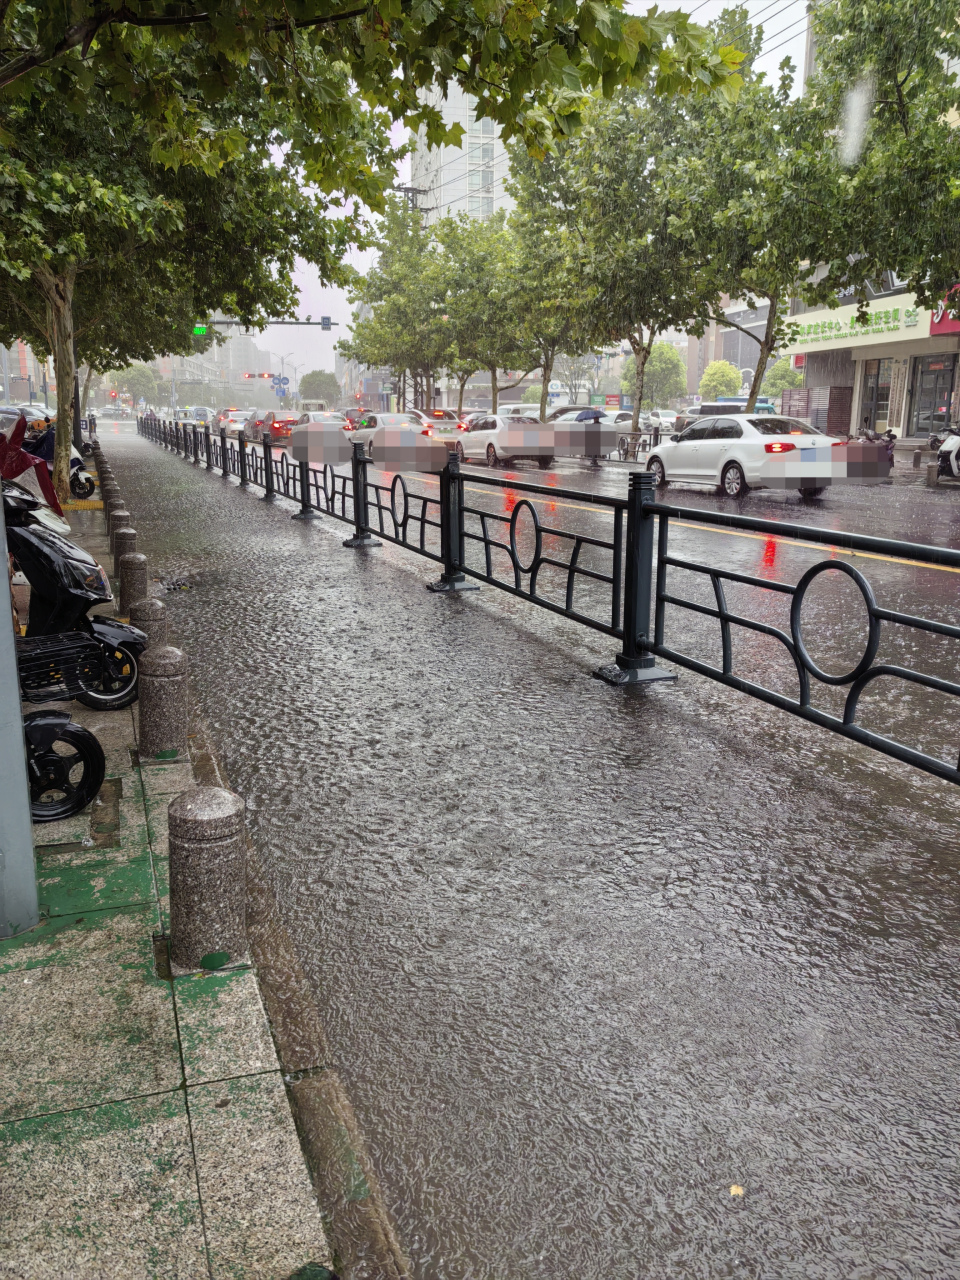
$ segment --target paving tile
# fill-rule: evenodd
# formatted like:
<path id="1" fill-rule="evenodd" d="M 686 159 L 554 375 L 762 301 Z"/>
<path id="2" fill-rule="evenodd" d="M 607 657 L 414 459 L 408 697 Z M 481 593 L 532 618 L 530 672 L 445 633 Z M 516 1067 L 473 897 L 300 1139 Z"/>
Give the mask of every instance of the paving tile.
<path id="1" fill-rule="evenodd" d="M 149 963 L 152 957 L 152 936 L 159 928 L 159 914 L 155 903 L 114 911 L 106 910 L 46 919 L 33 929 L 17 937 L 0 941 L 0 974 L 50 965 L 110 963 L 122 966 L 133 965 L 140 967 Z"/>
<path id="2" fill-rule="evenodd" d="M 0 975 L 0 1119 L 11 1119 L 126 1098 L 178 1087 L 182 1078 L 170 984 L 155 978 L 151 962 L 138 968 L 80 964 L 66 965 L 50 964 Z"/>
<path id="3" fill-rule="evenodd" d="M 174 989 L 186 1081 L 190 1084 L 277 1069 L 279 1066 L 254 973 L 249 968 L 216 973 L 185 976 L 175 979 Z"/>
<path id="4" fill-rule="evenodd" d="M 330 1265 L 328 1248 L 280 1075 L 273 1073 L 188 1088 L 188 1099 L 213 1280 L 238 1280 L 242 1277 L 286 1277 L 311 1263 Z"/>
<path id="5" fill-rule="evenodd" d="M 169 795 L 147 797 L 145 801 L 149 840 L 154 853 L 158 853 L 166 856 L 168 852 L 168 811 L 171 798 Z"/>
<path id="6" fill-rule="evenodd" d="M 0 1276 L 34 1280 L 139 1280 L 154 1277 L 170 1280 L 205 1280 L 208 1276 L 201 1219 L 184 1097 L 181 1092 L 18 1121 L 0 1126 Z"/>
<path id="7" fill-rule="evenodd" d="M 140 772 L 143 783 L 144 793 L 147 797 L 164 796 L 170 798 L 184 791 L 194 789 L 196 785 L 190 761 L 165 764 L 149 762 L 141 762 Z"/>
<path id="8" fill-rule="evenodd" d="M 42 863 L 38 869 L 38 890 L 40 902 L 51 916 L 74 915 L 85 911 L 147 903 L 156 897 L 150 857 L 146 856 L 120 862 L 100 861 L 78 867 L 63 865 L 46 869 Z"/>

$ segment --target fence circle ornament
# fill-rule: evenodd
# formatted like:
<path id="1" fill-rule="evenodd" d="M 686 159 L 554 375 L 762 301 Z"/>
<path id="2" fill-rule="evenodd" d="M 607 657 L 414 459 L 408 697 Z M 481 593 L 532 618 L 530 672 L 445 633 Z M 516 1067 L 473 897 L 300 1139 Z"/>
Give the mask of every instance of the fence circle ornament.
<path id="1" fill-rule="evenodd" d="M 542 553 L 542 531 L 536 511 L 529 501 L 522 499 L 515 506 L 511 516 L 510 525 L 510 542 L 511 556 L 514 564 L 518 571 L 526 575 L 532 572 L 540 560 Z M 523 509 L 529 511 L 534 526 L 535 536 L 535 547 L 534 554 L 529 564 L 525 565 L 521 562 L 517 547 L 516 535 L 518 519 Z"/>
<path id="2" fill-rule="evenodd" d="M 401 531 L 405 529 L 409 516 L 409 507 L 407 487 L 402 475 L 396 474 L 393 479 L 390 490 L 390 497 L 391 513 L 395 526 Z M 397 501 L 397 492 L 398 488 L 402 494 L 403 501 L 402 516 L 398 514 Z"/>
<path id="3" fill-rule="evenodd" d="M 790 622 L 791 632 L 799 660 L 808 672 L 823 683 L 837 686 L 851 683 L 870 669 L 878 652 L 882 620 L 876 614 L 876 601 L 870 584 L 857 569 L 843 562 L 828 560 L 813 566 L 802 575 L 796 586 L 791 607 Z M 845 674 L 832 675 L 824 671 L 813 662 L 803 641 L 801 629 L 801 611 L 807 589 L 817 576 L 825 571 L 835 571 L 845 574 L 853 580 L 863 597 L 868 613 L 868 634 L 864 653 L 855 667 Z"/>

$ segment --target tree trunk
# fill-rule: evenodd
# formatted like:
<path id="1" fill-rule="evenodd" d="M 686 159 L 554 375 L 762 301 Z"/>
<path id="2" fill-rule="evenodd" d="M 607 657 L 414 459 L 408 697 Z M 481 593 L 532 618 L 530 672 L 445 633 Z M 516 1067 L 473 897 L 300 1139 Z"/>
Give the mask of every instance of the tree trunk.
<path id="1" fill-rule="evenodd" d="M 87 417 L 87 410 L 89 394 L 89 390 L 93 375 L 93 371 L 92 367 L 88 365 L 82 388 L 81 409 L 81 418 Z"/>
<path id="2" fill-rule="evenodd" d="M 769 310 L 763 338 L 760 342 L 758 360 L 751 386 L 745 411 L 754 412 L 757 397 L 763 381 L 767 364 L 775 345 L 775 335 L 778 318 L 778 294 L 774 294 L 769 299 Z"/>
<path id="3" fill-rule="evenodd" d="M 34 269 L 34 279 L 45 302 L 48 335 L 53 356 L 58 405 L 55 438 L 53 486 L 61 503 L 69 500 L 70 494 L 69 481 L 74 409 L 74 363 L 72 303 L 77 268 L 73 267 L 62 275 L 57 275 L 47 264 Z"/>
<path id="4" fill-rule="evenodd" d="M 462 418 L 463 410 L 463 400 L 465 392 L 466 383 L 471 375 L 458 377 L 459 389 L 457 411 L 458 418 Z"/>
<path id="5" fill-rule="evenodd" d="M 539 415 L 541 422 L 545 421 L 548 405 L 548 398 L 549 394 L 548 385 L 552 377 L 554 358 L 552 355 L 545 359 L 542 368 L 543 379 L 542 384 Z"/>
<path id="6" fill-rule="evenodd" d="M 651 326 L 648 342 L 644 345 L 642 328 L 638 335 L 630 334 L 629 341 L 635 357 L 635 371 L 634 402 L 631 425 L 631 431 L 636 433 L 639 429 L 639 416 L 643 394 L 645 365 L 650 354 L 657 330 Z"/>
<path id="7" fill-rule="evenodd" d="M 496 415 L 498 411 L 498 396 L 499 388 L 497 378 L 497 369 L 494 367 L 490 369 L 491 381 L 491 414 Z"/>

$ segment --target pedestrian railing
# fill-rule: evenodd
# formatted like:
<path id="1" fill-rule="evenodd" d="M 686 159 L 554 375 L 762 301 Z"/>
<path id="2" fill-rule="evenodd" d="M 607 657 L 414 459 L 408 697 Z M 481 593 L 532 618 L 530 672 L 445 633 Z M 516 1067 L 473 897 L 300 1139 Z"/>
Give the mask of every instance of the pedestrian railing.
<path id="1" fill-rule="evenodd" d="M 636 684 L 677 678 L 655 663 L 658 657 L 942 778 L 960 784 L 960 760 L 946 760 L 858 724 L 862 695 L 877 680 L 888 678 L 953 697 L 960 694 L 960 682 L 917 669 L 913 661 L 878 661 L 886 623 L 910 655 L 920 633 L 960 642 L 960 627 L 879 605 L 865 575 L 834 555 L 808 567 L 794 584 L 684 557 L 674 547 L 676 527 L 721 528 L 824 548 L 960 570 L 960 551 L 657 502 L 651 474 L 631 472 L 626 499 L 471 473 L 469 489 L 502 496 L 507 513 L 468 503 L 458 460 L 453 454 L 440 478 L 438 496 L 411 491 L 404 476 L 396 474 L 389 483 L 369 477 L 370 462 L 356 443 L 349 473 L 294 462 L 268 440 L 256 445 L 209 430 L 148 418 L 137 420 L 140 433 L 193 461 L 300 504 L 299 518 L 327 515 L 354 527 L 344 546 L 377 546 L 381 538 L 440 564 L 443 570 L 431 590 L 456 593 L 484 583 L 617 639 L 621 648 L 613 663 L 595 673 L 612 684 Z M 864 603 L 868 630 L 862 653 L 849 670 L 835 675 L 821 668 L 811 656 L 803 633 L 803 605 L 815 580 L 827 571 L 841 572 L 855 585 Z M 735 670 L 734 635 L 768 636 L 786 656 L 798 692 L 792 697 Z M 533 502 L 543 500 L 606 512 L 613 525 L 607 538 L 542 523 Z M 728 592 L 739 585 L 789 603 L 789 620 L 783 624 L 745 615 L 728 605 Z M 690 625 L 679 627 L 680 638 L 667 642 L 668 609 L 680 618 L 713 620 L 719 639 L 720 663 L 707 662 L 695 652 L 705 633 Z M 677 593 L 678 572 L 709 585 L 707 602 Z M 814 690 L 841 690 L 843 703 L 835 713 L 814 705 Z M 955 671 L 958 653 L 952 649 L 945 668 Z"/>

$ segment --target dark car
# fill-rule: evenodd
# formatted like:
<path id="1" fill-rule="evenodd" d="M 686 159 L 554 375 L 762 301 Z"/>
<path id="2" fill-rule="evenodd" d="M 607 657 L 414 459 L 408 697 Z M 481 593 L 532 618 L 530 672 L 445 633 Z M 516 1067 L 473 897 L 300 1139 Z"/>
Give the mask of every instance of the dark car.
<path id="1" fill-rule="evenodd" d="M 299 421 L 301 415 L 295 411 L 289 410 L 267 411 L 263 417 L 261 431 L 270 431 L 273 443 L 284 443 L 290 438 L 293 428 Z"/>

